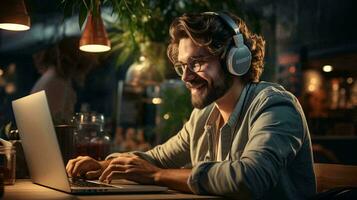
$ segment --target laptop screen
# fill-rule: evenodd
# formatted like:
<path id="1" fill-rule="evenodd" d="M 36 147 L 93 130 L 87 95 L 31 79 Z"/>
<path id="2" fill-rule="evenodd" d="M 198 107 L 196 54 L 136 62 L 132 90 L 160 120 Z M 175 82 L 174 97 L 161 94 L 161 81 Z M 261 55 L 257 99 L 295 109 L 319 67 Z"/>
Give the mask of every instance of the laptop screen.
<path id="1" fill-rule="evenodd" d="M 46 97 L 45 91 L 41 91 L 16 100 L 12 102 L 12 105 L 23 148 L 31 176 L 33 182 L 50 187 L 65 191 L 70 192 L 70 188 L 67 176 L 55 132 L 49 108 Z"/>

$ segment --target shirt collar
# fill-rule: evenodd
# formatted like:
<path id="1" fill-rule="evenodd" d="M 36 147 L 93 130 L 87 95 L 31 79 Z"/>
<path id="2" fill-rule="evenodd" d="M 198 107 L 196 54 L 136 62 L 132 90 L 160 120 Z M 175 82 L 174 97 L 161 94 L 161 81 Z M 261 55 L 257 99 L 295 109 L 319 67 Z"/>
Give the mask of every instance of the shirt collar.
<path id="1" fill-rule="evenodd" d="M 231 127 L 235 127 L 239 117 L 239 114 L 243 109 L 244 104 L 246 104 L 248 94 L 250 85 L 250 83 L 246 84 L 241 93 L 237 103 L 235 107 L 226 124 L 222 126 L 226 126 L 227 125 Z M 206 127 L 214 127 L 216 123 L 216 120 L 220 117 L 220 113 L 216 105 L 214 104 L 209 116 L 206 121 L 205 126 Z"/>

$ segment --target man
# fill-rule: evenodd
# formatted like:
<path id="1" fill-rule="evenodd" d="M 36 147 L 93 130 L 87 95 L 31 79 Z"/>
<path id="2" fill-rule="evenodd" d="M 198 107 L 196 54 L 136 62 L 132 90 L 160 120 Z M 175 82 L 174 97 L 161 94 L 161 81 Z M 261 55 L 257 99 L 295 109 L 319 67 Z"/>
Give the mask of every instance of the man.
<path id="1" fill-rule="evenodd" d="M 228 13 L 204 13 L 195 15 L 184 15 L 174 20 L 170 28 L 171 41 L 168 48 L 168 55 L 178 73 L 190 91 L 192 103 L 195 107 L 188 122 L 184 125 L 180 132 L 165 143 L 145 152 L 133 152 L 126 154 L 112 154 L 104 161 L 97 161 L 89 157 L 79 157 L 70 161 L 67 166 L 69 176 L 85 175 L 89 178 L 98 178 L 102 181 L 110 181 L 116 178 L 123 178 L 146 184 L 164 185 L 173 189 L 200 194 L 210 194 L 241 198 L 270 199 L 305 199 L 314 195 L 316 186 L 313 165 L 310 136 L 302 109 L 295 97 L 278 85 L 259 81 L 263 68 L 264 48 L 265 42 L 261 37 L 250 32 L 244 22 L 239 18 Z"/>

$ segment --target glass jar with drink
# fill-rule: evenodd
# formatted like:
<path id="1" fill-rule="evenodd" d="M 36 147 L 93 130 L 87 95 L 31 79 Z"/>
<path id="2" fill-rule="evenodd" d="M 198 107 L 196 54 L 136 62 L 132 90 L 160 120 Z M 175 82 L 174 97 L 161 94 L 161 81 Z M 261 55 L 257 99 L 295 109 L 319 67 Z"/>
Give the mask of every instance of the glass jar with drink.
<path id="1" fill-rule="evenodd" d="M 73 123 L 75 127 L 74 135 L 75 139 L 74 144 L 75 142 L 75 156 L 89 156 L 98 160 L 103 160 L 110 151 L 110 139 L 109 135 L 105 133 L 104 128 L 104 117 L 102 114 L 94 113 L 76 113 L 73 119 Z"/>

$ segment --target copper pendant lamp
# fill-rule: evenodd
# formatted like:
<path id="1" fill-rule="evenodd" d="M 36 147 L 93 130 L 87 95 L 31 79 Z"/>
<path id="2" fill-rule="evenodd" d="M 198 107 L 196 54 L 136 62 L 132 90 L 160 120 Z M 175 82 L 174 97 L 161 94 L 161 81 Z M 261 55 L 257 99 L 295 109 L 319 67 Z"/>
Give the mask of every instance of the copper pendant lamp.
<path id="1" fill-rule="evenodd" d="M 106 31 L 99 11 L 97 15 L 95 16 L 91 13 L 88 14 L 86 24 L 80 40 L 80 50 L 88 52 L 102 52 L 109 51 L 111 48 L 110 39 L 109 41 L 107 33 Z"/>
<path id="2" fill-rule="evenodd" d="M 28 15 L 24 1 L 25 0 L 3 0 L 1 1 L 0 12 L 0 29 L 2 29 L 14 31 L 22 31 L 29 30 L 30 28 L 30 18 Z"/>

